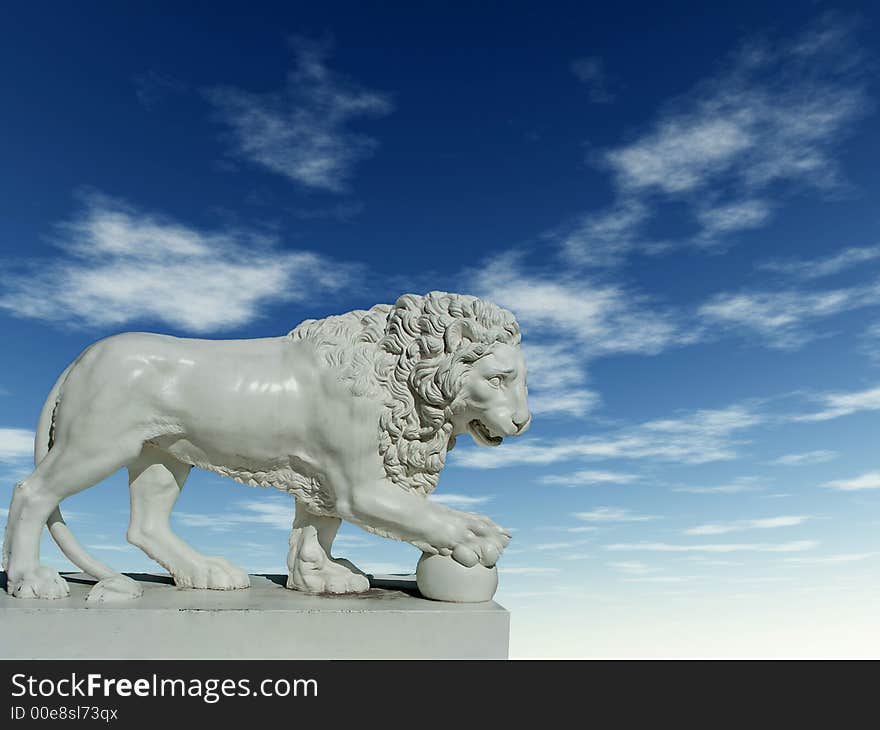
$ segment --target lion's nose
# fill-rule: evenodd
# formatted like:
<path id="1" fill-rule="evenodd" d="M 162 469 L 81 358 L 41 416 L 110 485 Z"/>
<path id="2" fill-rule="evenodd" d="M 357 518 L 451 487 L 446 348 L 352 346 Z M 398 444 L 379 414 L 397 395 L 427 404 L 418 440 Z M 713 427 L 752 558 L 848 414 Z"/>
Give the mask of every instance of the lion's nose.
<path id="1" fill-rule="evenodd" d="M 525 420 L 518 420 L 514 417 L 513 422 L 516 428 L 516 435 L 522 434 L 529 426 L 531 422 L 532 418 L 530 413 Z"/>

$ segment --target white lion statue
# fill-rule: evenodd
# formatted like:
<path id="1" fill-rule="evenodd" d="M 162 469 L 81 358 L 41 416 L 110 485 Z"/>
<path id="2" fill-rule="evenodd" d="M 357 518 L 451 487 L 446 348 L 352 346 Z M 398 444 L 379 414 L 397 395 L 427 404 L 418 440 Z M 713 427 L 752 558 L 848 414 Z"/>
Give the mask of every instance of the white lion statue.
<path id="1" fill-rule="evenodd" d="M 146 333 L 125 333 L 101 340 L 87 348 L 60 376 L 42 410 L 36 435 L 34 472 L 15 486 L 2 550 L 9 594 L 24 598 L 59 598 L 68 595 L 67 584 L 54 569 L 39 564 L 39 542 L 44 523 L 68 559 L 98 580 L 88 600 L 139 596 L 139 585 L 85 553 L 62 519 L 58 503 L 126 466 L 129 474 L 131 510 L 127 539 L 167 569 L 178 586 L 211 589 L 248 588 L 248 574 L 222 558 L 201 555 L 172 532 L 168 518 L 193 465 L 247 484 L 280 488 L 295 496 L 295 517 L 290 541 L 288 587 L 311 593 L 357 593 L 369 590 L 368 578 L 348 561 L 332 558 L 331 546 L 343 518 L 375 534 L 411 543 L 426 553 L 450 556 L 463 566 L 495 565 L 511 535 L 485 516 L 454 510 L 425 498 L 435 489 L 447 455 L 458 436 L 467 432 L 481 446 L 498 446 L 504 437 L 521 434 L 531 423 L 519 327 L 511 312 L 473 296 L 435 292 L 423 296 L 404 294 L 395 303 L 303 323 L 284 337 L 242 340 L 185 339 Z"/>

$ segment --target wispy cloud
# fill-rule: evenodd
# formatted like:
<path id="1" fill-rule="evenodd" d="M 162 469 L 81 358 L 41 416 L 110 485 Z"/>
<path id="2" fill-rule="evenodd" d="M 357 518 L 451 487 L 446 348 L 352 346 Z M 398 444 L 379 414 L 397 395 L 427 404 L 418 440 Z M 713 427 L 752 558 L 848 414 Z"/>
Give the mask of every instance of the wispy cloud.
<path id="1" fill-rule="evenodd" d="M 864 353 L 876 364 L 880 364 L 880 322 L 875 322 L 865 329 L 860 338 L 861 342 L 860 350 Z"/>
<path id="2" fill-rule="evenodd" d="M 530 391 L 529 400 L 530 409 L 534 414 L 541 415 L 559 414 L 574 417 L 583 417 L 598 407 L 601 401 L 599 394 L 585 386 L 587 379 L 584 360 L 568 341 L 549 341 L 545 339 L 538 343 L 525 341 L 523 348 L 528 368 L 528 379 Z"/>
<path id="3" fill-rule="evenodd" d="M 602 506 L 589 511 L 576 512 L 572 515 L 578 519 L 590 522 L 603 523 L 626 522 L 641 522 L 659 519 L 659 517 L 651 515 L 646 515 L 635 513 L 626 508 Z"/>
<path id="4" fill-rule="evenodd" d="M 557 272 L 545 275 L 525 268 L 522 254 L 510 251 L 487 262 L 472 274 L 473 291 L 514 311 L 523 326 L 530 332 L 543 334 L 526 344 L 530 388 L 536 392 L 531 400 L 535 412 L 583 416 L 599 403 L 598 396 L 586 386 L 586 368 L 595 358 L 617 354 L 656 354 L 670 347 L 695 341 L 693 332 L 679 328 L 675 314 L 650 307 L 644 298 L 618 284 L 586 280 L 582 277 L 560 277 Z"/>
<path id="5" fill-rule="evenodd" d="M 151 69 L 134 77 L 135 92 L 138 100 L 145 109 L 152 112 L 168 95 L 184 93 L 189 86 L 181 80 Z"/>
<path id="6" fill-rule="evenodd" d="M 95 194 L 87 196 L 84 210 L 72 221 L 58 227 L 55 242 L 61 255 L 51 261 L 26 262 L 26 271 L 4 275 L 5 291 L 0 297 L 0 308 L 19 316 L 85 326 L 112 327 L 139 320 L 160 321 L 198 334 L 242 326 L 260 317 L 262 307 L 274 302 L 307 300 L 312 294 L 339 290 L 351 281 L 352 268 L 310 252 L 278 249 L 275 238 L 247 231 L 208 231 L 185 225 L 164 216 L 143 212 L 116 200 Z"/>
<path id="7" fill-rule="evenodd" d="M 812 540 L 802 540 L 782 543 L 730 543 L 708 544 L 676 544 L 657 542 L 620 543 L 605 545 L 605 549 L 611 551 L 675 552 L 698 552 L 718 553 L 741 552 L 796 552 L 814 549 L 819 543 Z"/>
<path id="8" fill-rule="evenodd" d="M 596 104 L 606 104 L 614 101 L 615 95 L 611 88 L 616 83 L 606 72 L 603 59 L 595 56 L 575 58 L 571 63 L 570 67 L 572 74 L 587 88 L 590 101 Z"/>
<path id="9" fill-rule="evenodd" d="M 828 450 L 815 450 L 813 451 L 784 454 L 769 462 L 771 465 L 784 466 L 806 466 L 829 462 L 835 459 L 839 456 L 839 452 Z"/>
<path id="10" fill-rule="evenodd" d="M 789 557 L 784 559 L 784 562 L 789 563 L 803 565 L 828 565 L 843 564 L 857 562 L 873 558 L 879 554 L 876 552 L 865 552 L 859 553 L 837 554 L 813 557 Z"/>
<path id="11" fill-rule="evenodd" d="M 758 529 L 772 529 L 800 525 L 807 521 L 810 517 L 798 515 L 787 515 L 783 516 L 740 520 L 730 522 L 699 525 L 682 531 L 684 535 L 714 535 Z"/>
<path id="12" fill-rule="evenodd" d="M 118 544 L 112 543 L 93 543 L 86 546 L 89 550 L 112 552 L 131 552 L 137 549 L 133 545 L 122 543 Z"/>
<path id="13" fill-rule="evenodd" d="M 691 90 L 668 103 L 634 139 L 596 155 L 597 162 L 612 173 L 618 198 L 607 211 L 591 212 L 559 239 L 571 258 L 588 266 L 605 266 L 617 262 L 627 251 L 657 247 L 645 234 L 645 225 L 653 216 L 657 201 L 682 201 L 691 212 L 695 230 L 692 241 L 702 245 L 713 244 L 731 234 L 766 224 L 781 191 L 811 188 L 826 191 L 838 184 L 841 177 L 833 155 L 838 145 L 867 106 L 864 73 L 851 25 L 827 15 L 792 39 L 750 39 L 729 58 L 722 72 L 698 82 Z"/>
<path id="14" fill-rule="evenodd" d="M 510 309 L 535 332 L 544 331 L 576 339 L 580 347 L 579 355 L 591 358 L 603 355 L 627 353 L 656 354 L 673 344 L 693 341 L 691 334 L 679 331 L 674 316 L 648 306 L 644 298 L 616 284 L 586 281 L 581 277 L 561 278 L 555 275 L 545 277 L 523 268 L 521 256 L 509 252 L 489 262 L 475 275 L 475 288 L 492 300 Z"/>
<path id="15" fill-rule="evenodd" d="M 876 489 L 880 489 L 880 472 L 869 472 L 859 476 L 847 479 L 841 479 L 829 481 L 824 484 L 825 487 L 842 491 L 856 491 Z"/>
<path id="16" fill-rule="evenodd" d="M 555 574 L 561 572 L 560 568 L 534 566 L 506 566 L 502 564 L 498 566 L 499 573 L 510 575 L 530 575 L 534 576 Z"/>
<path id="17" fill-rule="evenodd" d="M 223 513 L 199 513 L 177 512 L 173 513 L 173 518 L 184 526 L 194 528 L 204 528 L 212 531 L 223 532 L 234 529 L 243 524 L 262 524 L 274 529 L 290 531 L 293 521 L 293 499 L 268 494 L 264 499 L 241 500 L 235 504 L 236 510 Z"/>
<path id="18" fill-rule="evenodd" d="M 765 417 L 748 404 L 738 404 L 726 408 L 694 411 L 675 418 L 655 420 L 600 436 L 583 436 L 546 442 L 535 440 L 518 443 L 515 448 L 483 449 L 474 448 L 461 452 L 453 452 L 453 464 L 471 468 L 498 468 L 523 464 L 542 465 L 565 461 L 596 461 L 610 459 L 648 459 L 689 464 L 698 464 L 737 458 L 737 434 L 765 422 Z"/>
<path id="19" fill-rule="evenodd" d="M 608 563 L 608 566 L 618 571 L 631 575 L 646 575 L 657 572 L 659 569 L 638 561 L 619 561 Z"/>
<path id="20" fill-rule="evenodd" d="M 543 543 L 534 544 L 531 549 L 538 551 L 554 551 L 569 550 L 581 547 L 585 543 L 582 541 L 559 541 L 561 542 Z"/>
<path id="21" fill-rule="evenodd" d="M 677 492 L 695 494 L 737 494 L 748 492 L 756 491 L 760 489 L 758 477 L 749 476 L 736 477 L 733 481 L 727 483 L 713 486 L 680 486 L 671 488 L 673 492 Z"/>
<path id="22" fill-rule="evenodd" d="M 714 240 L 722 236 L 738 231 L 760 228 L 767 222 L 771 215 L 771 207 L 767 202 L 757 199 L 748 199 L 717 205 L 713 207 L 702 207 L 697 210 L 696 215 L 702 229 L 701 234 L 705 239 Z"/>
<path id="23" fill-rule="evenodd" d="M 608 208 L 583 214 L 573 222 L 559 226 L 547 234 L 551 239 L 555 239 L 566 256 L 580 264 L 594 268 L 611 267 L 620 264 L 633 249 L 650 254 L 658 254 L 669 250 L 672 246 L 668 241 L 646 238 L 641 229 L 651 216 L 650 209 L 644 202 L 630 198 L 618 200 Z"/>
<path id="24" fill-rule="evenodd" d="M 813 259 L 796 259 L 781 261 L 770 261 L 759 264 L 758 269 L 777 272 L 805 280 L 810 280 L 833 275 L 856 266 L 880 259 L 880 245 L 866 247 L 850 247 L 830 256 Z"/>
<path id="25" fill-rule="evenodd" d="M 814 322 L 856 309 L 880 305 L 880 281 L 868 285 L 826 290 L 783 290 L 749 291 L 717 294 L 699 308 L 698 314 L 706 323 L 716 326 L 724 326 L 760 336 L 769 347 L 780 349 L 796 349 L 817 336 L 808 326 Z"/>
<path id="26" fill-rule="evenodd" d="M 875 387 L 864 390 L 848 392 L 834 392 L 815 396 L 822 406 L 821 410 L 811 413 L 793 416 L 794 421 L 824 421 L 865 411 L 873 411 L 880 410 L 880 387 Z"/>
<path id="27" fill-rule="evenodd" d="M 436 502 L 450 506 L 457 507 L 469 507 L 484 504 L 491 500 L 493 496 L 474 496 L 450 493 L 435 493 L 430 495 L 429 499 Z"/>
<path id="28" fill-rule="evenodd" d="M 0 428 L 0 462 L 5 463 L 15 463 L 20 462 L 26 459 L 32 459 L 34 451 L 34 432 L 26 429 L 12 428 Z"/>
<path id="29" fill-rule="evenodd" d="M 205 96 L 214 107 L 216 118 L 228 128 L 234 154 L 285 177 L 306 188 L 335 192 L 346 190 L 356 163 L 372 155 L 378 143 L 371 137 L 351 131 L 350 124 L 359 118 L 384 116 L 394 108 L 388 94 L 367 89 L 331 70 L 327 64 L 329 45 L 295 38 L 292 43 L 296 63 L 288 76 L 286 89 L 275 93 L 258 93 L 228 86 L 215 87 L 206 91 Z"/>
<path id="30" fill-rule="evenodd" d="M 632 474 L 595 470 L 582 470 L 570 474 L 554 475 L 547 475 L 540 478 L 540 483 L 567 486 L 586 486 L 606 484 L 628 484 L 639 478 Z"/>

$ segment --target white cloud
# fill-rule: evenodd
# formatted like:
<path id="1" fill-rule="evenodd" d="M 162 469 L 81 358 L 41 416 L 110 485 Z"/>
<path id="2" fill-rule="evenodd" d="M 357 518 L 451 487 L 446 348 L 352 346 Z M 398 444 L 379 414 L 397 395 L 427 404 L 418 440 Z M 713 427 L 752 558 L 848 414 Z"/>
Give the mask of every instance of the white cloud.
<path id="1" fill-rule="evenodd" d="M 717 553 L 740 552 L 797 552 L 813 549 L 819 544 L 815 541 L 809 540 L 802 540 L 782 543 L 732 543 L 710 544 L 691 544 L 685 545 L 679 544 L 642 542 L 636 543 L 620 543 L 605 545 L 605 550 L 616 551 L 672 552 L 702 552 Z"/>
<path id="2" fill-rule="evenodd" d="M 521 254 L 512 251 L 487 262 L 472 276 L 472 288 L 480 295 L 513 311 L 526 332 L 541 333 L 539 337 L 525 342 L 524 346 L 529 373 L 530 403 L 535 413 L 583 416 L 598 405 L 599 399 L 596 393 L 585 387 L 587 365 L 596 358 L 616 354 L 656 354 L 672 346 L 693 342 L 697 338 L 693 332 L 680 329 L 673 314 L 649 308 L 643 298 L 617 284 L 596 282 L 574 277 L 541 275 L 524 268 Z"/>
<path id="3" fill-rule="evenodd" d="M 796 349 L 814 337 L 807 327 L 811 322 L 853 310 L 880 304 L 880 282 L 869 285 L 829 290 L 794 290 L 743 291 L 736 293 L 719 293 L 711 298 L 698 309 L 698 316 L 710 326 L 724 326 L 759 335 L 765 340 L 768 346 L 779 349 Z"/>
<path id="4" fill-rule="evenodd" d="M 567 343 L 543 341 L 540 345 L 526 341 L 522 346 L 528 369 L 529 397 L 530 410 L 537 415 L 550 415 L 559 414 L 575 417 L 582 417 L 599 406 L 601 399 L 596 392 L 585 387 L 586 377 L 583 358 Z"/>
<path id="5" fill-rule="evenodd" d="M 548 416 L 555 415 L 564 415 L 576 418 L 580 418 L 595 410 L 601 400 L 600 396 L 595 392 L 587 389 L 576 388 L 566 391 L 541 391 L 529 395 L 529 407 L 531 412 L 536 415 Z"/>
<path id="6" fill-rule="evenodd" d="M 875 489 L 880 489 L 880 472 L 868 472 L 857 477 L 846 479 L 833 480 L 825 483 L 825 487 L 842 491 L 857 491 Z"/>
<path id="7" fill-rule="evenodd" d="M 611 562 L 607 565 L 618 571 L 631 575 L 645 575 L 656 572 L 658 569 L 650 566 L 642 562 L 636 561 L 621 561 L 617 562 Z"/>
<path id="8" fill-rule="evenodd" d="M 868 327 L 861 335 L 862 344 L 860 350 L 864 353 L 876 364 L 880 364 L 880 322 L 876 322 Z"/>
<path id="9" fill-rule="evenodd" d="M 824 463 L 835 459 L 839 456 L 838 452 L 830 450 L 815 450 L 813 451 L 784 454 L 769 462 L 771 465 L 788 466 L 806 466 Z"/>
<path id="10" fill-rule="evenodd" d="M 697 213 L 697 218 L 701 225 L 703 235 L 710 239 L 740 230 L 759 228 L 769 219 L 771 212 L 770 205 L 763 200 L 743 200 L 702 208 Z"/>
<path id="11" fill-rule="evenodd" d="M 548 443 L 533 439 L 517 444 L 515 448 L 482 449 L 476 448 L 453 452 L 452 456 L 454 465 L 472 468 L 498 468 L 517 465 L 542 465 L 571 460 L 595 461 L 609 459 L 650 459 L 689 464 L 699 464 L 736 458 L 738 442 L 735 437 L 737 433 L 761 424 L 766 419 L 747 404 L 739 404 L 720 409 L 694 411 L 679 417 L 652 421 L 601 436 L 580 436 Z"/>
<path id="12" fill-rule="evenodd" d="M 509 566 L 499 565 L 498 569 L 500 573 L 510 575 L 540 575 L 555 574 L 561 572 L 560 568 L 529 566 Z"/>
<path id="13" fill-rule="evenodd" d="M 827 257 L 805 260 L 771 261 L 759 264 L 758 268 L 785 274 L 806 280 L 815 279 L 836 274 L 849 268 L 880 259 L 880 245 L 866 247 L 851 247 L 844 249 L 838 253 Z"/>
<path id="14" fill-rule="evenodd" d="M 798 557 L 791 557 L 783 559 L 786 563 L 790 563 L 804 565 L 830 565 L 857 562 L 869 559 L 874 557 L 879 553 L 873 552 L 866 552 L 862 553 L 838 554 L 810 558 Z"/>
<path id="15" fill-rule="evenodd" d="M 645 238 L 641 231 L 643 225 L 651 216 L 647 205 L 630 197 L 616 201 L 612 207 L 580 215 L 573 223 L 559 227 L 548 235 L 557 239 L 565 255 L 579 264 L 594 268 L 615 266 L 621 263 L 630 251 L 639 250 L 645 253 L 661 253 L 669 247 L 665 242 Z"/>
<path id="16" fill-rule="evenodd" d="M 194 528 L 204 528 L 214 531 L 222 532 L 234 529 L 243 524 L 262 524 L 274 529 L 289 531 L 292 527 L 294 506 L 291 498 L 267 495 L 264 499 L 240 500 L 235 505 L 236 511 L 211 514 L 179 512 L 173 512 L 174 519 L 184 526 Z"/>
<path id="17" fill-rule="evenodd" d="M 680 486 L 672 488 L 673 492 L 697 494 L 737 494 L 747 492 L 756 491 L 760 489 L 758 485 L 759 479 L 753 476 L 743 476 L 735 478 L 732 482 L 719 485 L 711 486 Z"/>
<path id="18" fill-rule="evenodd" d="M 860 247 L 845 248 L 839 253 L 819 259 L 804 259 L 785 261 L 767 261 L 757 267 L 766 271 L 774 271 L 801 279 L 818 279 L 824 276 L 831 276 L 856 266 L 880 259 L 880 246 L 864 246 Z"/>
<path id="19" fill-rule="evenodd" d="M 584 543 L 580 542 L 562 541 L 561 542 L 545 543 L 540 543 L 533 546 L 532 549 L 538 551 L 551 551 L 568 550 L 580 547 Z"/>
<path id="20" fill-rule="evenodd" d="M 740 520 L 732 522 L 701 525 L 683 530 L 684 535 L 713 535 L 757 529 L 770 529 L 800 525 L 807 521 L 810 517 L 798 515 L 788 515 L 775 517 Z"/>
<path id="21" fill-rule="evenodd" d="M 609 88 L 612 82 L 606 73 L 603 60 L 599 57 L 581 57 L 573 60 L 570 65 L 571 73 L 583 84 L 587 87 L 590 101 L 597 104 L 606 104 L 614 100 L 615 95 Z"/>
<path id="22" fill-rule="evenodd" d="M 654 575 L 652 576 L 644 576 L 627 578 L 626 582 L 649 583 L 680 583 L 689 582 L 698 579 L 698 576 L 683 576 L 661 575 Z"/>
<path id="23" fill-rule="evenodd" d="M 545 484 L 569 486 L 582 486 L 606 484 L 626 484 L 635 481 L 638 477 L 632 474 L 595 470 L 582 470 L 570 474 L 554 475 L 545 475 L 539 480 Z"/>
<path id="24" fill-rule="evenodd" d="M 489 299 L 513 311 L 521 322 L 527 323 L 531 331 L 552 334 L 574 339 L 578 345 L 577 356 L 568 351 L 564 367 L 570 371 L 573 357 L 588 358 L 623 353 L 656 354 L 674 344 L 692 342 L 692 335 L 679 331 L 673 316 L 648 308 L 642 298 L 616 284 L 592 282 L 581 277 L 575 278 L 546 277 L 523 270 L 518 254 L 509 253 L 488 262 L 475 276 L 475 288 Z M 557 343 L 557 351 L 564 346 Z"/>
<path id="25" fill-rule="evenodd" d="M 817 397 L 824 408 L 816 412 L 792 417 L 796 421 L 824 421 L 864 411 L 873 411 L 880 410 L 880 386 L 859 391 L 828 393 Z"/>
<path id="26" fill-rule="evenodd" d="M 700 81 L 690 91 L 667 103 L 643 131 L 628 142 L 604 151 L 597 159 L 613 174 L 617 198 L 607 210 L 591 213 L 573 230 L 562 235 L 562 246 L 577 262 L 598 267 L 619 262 L 628 251 L 650 249 L 655 244 L 645 241 L 645 227 L 659 204 L 666 200 L 683 201 L 692 214 L 698 230 L 693 242 L 705 245 L 742 230 L 766 224 L 780 192 L 810 188 L 826 191 L 840 182 L 834 151 L 867 105 L 862 64 L 849 27 L 829 15 L 795 38 L 746 42 L 727 62 L 723 71 Z"/>
<path id="27" fill-rule="evenodd" d="M 350 123 L 358 118 L 384 116 L 394 108 L 388 95 L 364 88 L 330 70 L 327 65 L 328 49 L 323 45 L 300 40 L 293 43 L 297 62 L 288 77 L 286 89 L 277 93 L 255 93 L 232 87 L 217 87 L 205 91 L 206 97 L 214 106 L 217 119 L 228 127 L 234 151 L 239 156 L 287 178 L 306 188 L 338 192 L 346 189 L 356 163 L 372 155 L 377 145 L 375 139 L 349 130 Z"/>
<path id="28" fill-rule="evenodd" d="M 446 493 L 435 493 L 430 495 L 429 499 L 439 503 L 454 507 L 469 507 L 484 504 L 492 499 L 492 496 L 472 496 L 460 494 Z"/>
<path id="29" fill-rule="evenodd" d="M 29 430 L 16 428 L 0 428 L 0 462 L 18 462 L 27 459 L 32 459 L 34 452 L 34 432 Z"/>
<path id="30" fill-rule="evenodd" d="M 655 128 L 635 142 L 606 152 L 605 160 L 617 177 L 619 188 L 626 190 L 654 189 L 667 194 L 678 194 L 704 187 L 710 179 L 728 171 L 742 154 L 748 152 L 755 144 L 755 140 L 733 114 L 706 114 L 702 109 L 696 109 L 659 122 Z"/>
<path id="31" fill-rule="evenodd" d="M 135 92 L 138 100 L 146 110 L 153 111 L 167 95 L 180 94 L 187 90 L 187 84 L 180 80 L 151 69 L 144 73 L 138 75 L 134 77 Z"/>
<path id="32" fill-rule="evenodd" d="M 637 514 L 626 508 L 601 506 L 589 511 L 584 511 L 572 513 L 575 518 L 589 522 L 609 523 L 616 522 L 640 522 L 660 519 L 656 516 Z"/>
<path id="33" fill-rule="evenodd" d="M 383 562 L 366 560 L 360 561 L 358 567 L 366 573 L 376 576 L 379 575 L 412 575 L 415 571 L 415 565 L 410 566 L 402 563 Z"/>
<path id="34" fill-rule="evenodd" d="M 196 229 L 161 216 L 145 213 L 107 197 L 90 195 L 84 210 L 74 221 L 60 226 L 56 243 L 62 254 L 51 262 L 34 262 L 33 272 L 5 276 L 6 290 L 0 297 L 0 307 L 20 316 L 83 325 L 114 327 L 138 320 L 157 320 L 198 334 L 241 326 L 259 318 L 262 306 L 279 301 L 305 301 L 317 292 L 335 291 L 351 282 L 351 268 L 312 253 L 277 249 L 273 238 L 243 231 L 221 232 Z"/>
<path id="35" fill-rule="evenodd" d="M 118 552 L 133 552 L 136 548 L 132 545 L 128 544 L 100 543 L 93 543 L 86 546 L 88 549 L 97 551 Z"/>

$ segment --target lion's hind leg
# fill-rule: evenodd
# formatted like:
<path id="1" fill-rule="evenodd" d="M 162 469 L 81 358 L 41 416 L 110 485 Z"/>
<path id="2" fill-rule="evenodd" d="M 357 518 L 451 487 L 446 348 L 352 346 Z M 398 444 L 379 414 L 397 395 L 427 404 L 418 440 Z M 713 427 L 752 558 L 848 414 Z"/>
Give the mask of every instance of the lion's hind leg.
<path id="1" fill-rule="evenodd" d="M 62 500 L 99 482 L 123 466 L 140 447 L 140 441 L 136 434 L 120 438 L 111 449 L 92 433 L 82 430 L 70 438 L 64 439 L 55 445 L 36 467 L 34 472 L 16 486 L 9 511 L 3 550 L 3 561 L 7 571 L 7 591 L 14 596 L 26 598 L 62 598 L 70 594 L 67 585 L 54 568 L 39 564 L 39 545 L 42 531 L 48 519 Z"/>
<path id="2" fill-rule="evenodd" d="M 287 558 L 289 573 L 287 588 L 315 594 L 329 593 L 336 594 L 363 593 L 370 589 L 369 581 L 364 574 L 348 561 L 332 558 L 331 547 L 341 522 L 339 518 L 317 516 L 308 512 L 301 502 L 297 500 L 295 519 L 290 539 L 290 550 Z"/>
<path id="3" fill-rule="evenodd" d="M 166 568 L 180 587 L 223 590 L 249 588 L 250 584 L 248 574 L 220 557 L 210 557 L 200 554 L 172 532 L 169 521 L 170 515 L 191 467 L 156 447 L 147 444 L 136 461 L 129 466 L 129 478 L 131 502 L 131 518 L 127 536 L 129 541 Z"/>

